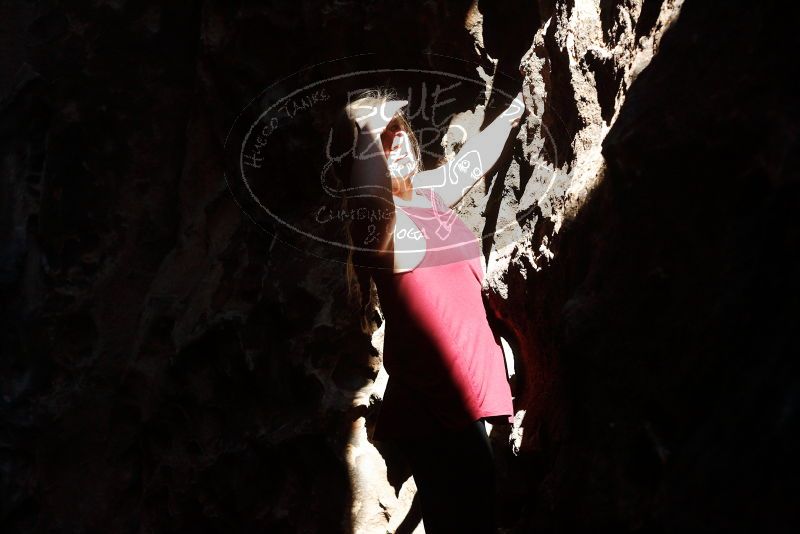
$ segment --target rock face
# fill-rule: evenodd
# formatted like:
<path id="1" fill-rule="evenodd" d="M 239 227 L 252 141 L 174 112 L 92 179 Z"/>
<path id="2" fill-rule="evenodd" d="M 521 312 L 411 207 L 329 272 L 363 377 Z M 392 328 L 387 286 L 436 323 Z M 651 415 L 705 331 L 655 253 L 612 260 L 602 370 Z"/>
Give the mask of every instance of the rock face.
<path id="1" fill-rule="evenodd" d="M 795 521 L 798 382 L 794 328 L 798 323 L 798 168 L 797 40 L 788 15 L 769 2 L 715 4 L 693 0 L 442 1 L 392 4 L 312 0 L 301 3 L 237 6 L 221 3 L 100 2 L 57 6 L 41 2 L 3 6 L 0 100 L 3 175 L 2 218 L 2 464 L 0 524 L 4 532 L 131 531 L 401 532 L 413 530 L 413 482 L 395 452 L 370 443 L 369 432 L 386 378 L 380 360 L 382 325 L 364 335 L 346 304 L 342 263 L 320 260 L 317 249 L 298 250 L 245 216 L 226 185 L 226 138 L 241 109 L 275 80 L 322 61 L 367 51 L 409 61 L 422 49 L 453 57 L 486 85 L 458 95 L 453 122 L 474 134 L 523 83 L 529 114 L 492 177 L 470 191 L 459 211 L 480 236 L 489 266 L 485 293 L 490 319 L 514 349 L 516 429 L 495 427 L 502 527 L 511 532 L 588 531 L 782 530 Z M 308 131 L 292 131 L 269 170 L 275 184 L 290 190 L 318 161 L 303 156 L 325 128 L 324 116 Z M 440 151 L 451 154 L 455 143 L 444 137 Z"/>
<path id="2" fill-rule="evenodd" d="M 796 419 L 796 374 L 787 357 L 797 343 L 785 326 L 798 317 L 784 297 L 797 294 L 795 249 L 798 235 L 790 214 L 798 206 L 796 144 L 797 105 L 791 96 L 798 65 L 786 66 L 780 56 L 790 33 L 781 23 L 770 29 L 767 6 L 755 5 L 734 12 L 691 1 L 671 12 L 669 2 L 644 2 L 640 10 L 631 4 L 600 2 L 600 40 L 575 41 L 574 57 L 561 62 L 571 83 L 560 87 L 570 98 L 552 105 L 567 124 L 575 124 L 572 145 L 559 150 L 572 155 L 560 194 L 534 189 L 544 218 L 553 221 L 554 236 L 542 231 L 555 257 L 536 256 L 537 232 L 524 234 L 531 240 L 507 265 L 500 259 L 492 302 L 522 339 L 520 408 L 526 409 L 522 449 L 542 473 L 522 523 L 532 530 L 592 529 L 680 531 L 701 524 L 715 531 L 736 528 L 778 530 L 790 521 L 790 483 L 783 473 L 797 462 L 788 454 Z M 569 43 L 569 23 L 544 31 L 545 41 Z M 599 31 L 576 3 L 571 13 L 583 22 L 583 36 Z M 602 165 L 596 179 L 593 170 L 596 135 L 601 135 Z M 590 89 L 585 71 L 595 74 L 597 100 Z M 755 486 L 764 490 L 754 505 L 747 496 Z M 563 220 L 546 214 L 553 204 L 562 208 Z M 535 255 L 518 269 L 513 266 L 521 254 Z M 521 195 L 525 198 L 537 175 L 536 169 Z M 674 18 L 659 40 L 658 27 Z M 563 174 L 554 172 L 553 188 Z"/>

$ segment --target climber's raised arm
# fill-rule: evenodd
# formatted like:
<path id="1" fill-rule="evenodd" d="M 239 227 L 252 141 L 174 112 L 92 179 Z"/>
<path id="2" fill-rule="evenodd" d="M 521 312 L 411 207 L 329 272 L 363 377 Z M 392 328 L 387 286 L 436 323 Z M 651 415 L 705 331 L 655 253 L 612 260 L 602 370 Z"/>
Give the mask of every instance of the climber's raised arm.
<path id="1" fill-rule="evenodd" d="M 454 158 L 437 168 L 419 174 L 414 180 L 415 187 L 433 187 L 449 207 L 454 206 L 475 183 L 492 169 L 498 161 L 511 131 L 518 124 L 525 109 L 521 90 L 510 105 L 484 129 L 466 141 Z"/>
<path id="2" fill-rule="evenodd" d="M 357 220 L 351 229 L 355 242 L 360 246 L 373 249 L 374 252 L 384 252 L 390 243 L 391 229 L 394 225 L 395 215 L 391 183 L 388 171 L 388 163 L 381 140 L 381 134 L 397 111 L 408 102 L 404 100 L 388 100 L 375 105 L 362 105 L 351 109 L 352 117 L 358 127 L 353 164 L 351 172 L 351 185 L 354 191 L 351 195 L 351 202 L 354 207 L 366 207 L 373 210 L 389 212 L 389 217 L 378 217 L 372 228 L 367 224 Z"/>

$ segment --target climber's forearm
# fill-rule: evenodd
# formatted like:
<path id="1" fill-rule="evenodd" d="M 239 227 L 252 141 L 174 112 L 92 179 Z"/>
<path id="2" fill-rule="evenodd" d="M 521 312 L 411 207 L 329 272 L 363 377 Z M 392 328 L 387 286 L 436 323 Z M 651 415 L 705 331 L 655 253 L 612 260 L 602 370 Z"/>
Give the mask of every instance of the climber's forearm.
<path id="1" fill-rule="evenodd" d="M 481 172 L 469 175 L 473 178 L 473 183 L 483 176 L 496 165 L 502 153 L 510 133 L 513 128 L 511 121 L 502 114 L 495 119 L 483 130 L 471 138 L 463 145 L 454 161 L 458 161 L 461 155 L 468 154 L 474 150 L 479 156 Z M 471 184 L 464 184 L 464 187 L 471 187 Z"/>
<path id="2" fill-rule="evenodd" d="M 450 159 L 445 165 L 420 173 L 414 177 L 414 187 L 435 188 L 447 206 L 454 207 L 473 186 L 496 164 L 499 159 L 513 125 L 508 117 L 501 114 L 488 126 L 464 144 L 454 158 Z"/>

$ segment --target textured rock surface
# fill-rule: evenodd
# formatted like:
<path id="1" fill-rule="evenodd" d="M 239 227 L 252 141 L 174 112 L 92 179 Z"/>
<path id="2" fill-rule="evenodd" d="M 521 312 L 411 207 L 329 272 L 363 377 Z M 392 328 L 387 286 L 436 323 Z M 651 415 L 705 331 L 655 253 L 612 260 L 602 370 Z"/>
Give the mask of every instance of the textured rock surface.
<path id="1" fill-rule="evenodd" d="M 19 4 L 1 6 L 0 122 L 3 126 L 0 292 L 2 299 L 0 526 L 4 532 L 152 531 L 381 532 L 398 527 L 411 503 L 413 484 L 392 450 L 376 450 L 367 437 L 385 379 L 380 366 L 381 329 L 370 339 L 345 311 L 342 265 L 289 247 L 244 218 L 223 181 L 225 136 L 240 110 L 272 81 L 319 61 L 370 50 L 402 59 L 425 49 L 464 60 L 464 69 L 486 82 L 486 90 L 459 95 L 455 121 L 472 133 L 498 113 L 502 91 L 516 93 L 519 81 L 492 73 L 522 73 L 530 114 L 495 175 L 469 193 L 460 211 L 483 240 L 489 267 L 486 295 L 493 321 L 515 349 L 518 456 L 507 445 L 508 428 L 494 428 L 501 482 L 501 526 L 512 531 L 593 531 L 778 530 L 796 517 L 798 368 L 786 355 L 796 353 L 797 295 L 798 129 L 796 38 L 788 15 L 767 2 L 733 5 L 687 0 L 602 0 L 390 3 L 311 0 L 235 7 L 221 2 Z M 285 158 L 275 162 L 276 182 L 288 186 L 316 163 L 303 156 L 307 136 L 287 141 Z M 397 45 L 398 20 L 407 50 Z"/>

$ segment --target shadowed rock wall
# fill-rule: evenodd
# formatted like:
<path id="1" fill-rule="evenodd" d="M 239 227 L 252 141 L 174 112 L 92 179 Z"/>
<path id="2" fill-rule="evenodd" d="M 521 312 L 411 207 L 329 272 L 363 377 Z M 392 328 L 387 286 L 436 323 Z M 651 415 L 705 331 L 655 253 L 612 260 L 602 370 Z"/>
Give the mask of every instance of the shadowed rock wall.
<path id="1" fill-rule="evenodd" d="M 400 525 L 414 489 L 392 451 L 376 450 L 367 435 L 381 395 L 380 334 L 362 335 L 344 300 L 343 265 L 288 246 L 244 217 L 224 181 L 226 136 L 239 111 L 273 81 L 317 62 L 370 51 L 403 59 L 425 49 L 460 59 L 487 82 L 486 95 L 463 95 L 455 121 L 472 133 L 495 116 L 504 99 L 497 90 L 515 93 L 520 81 L 492 73 L 521 74 L 529 114 L 495 173 L 469 193 L 459 210 L 482 240 L 489 265 L 485 295 L 491 319 L 515 349 L 516 456 L 508 442 L 509 428 L 495 427 L 502 527 L 515 532 L 581 530 L 682 532 L 688 529 L 777 531 L 796 520 L 797 368 L 788 355 L 796 352 L 798 207 L 796 40 L 787 15 L 770 2 L 728 3 L 658 0 L 369 3 L 312 1 L 299 3 L 151 2 L 39 2 L 0 6 L 2 165 L 0 292 L 2 297 L 0 526 L 4 532 L 157 531 L 382 532 Z M 307 138 L 287 140 L 287 156 L 274 164 L 274 179 L 287 181 L 314 163 L 295 159 Z"/>

